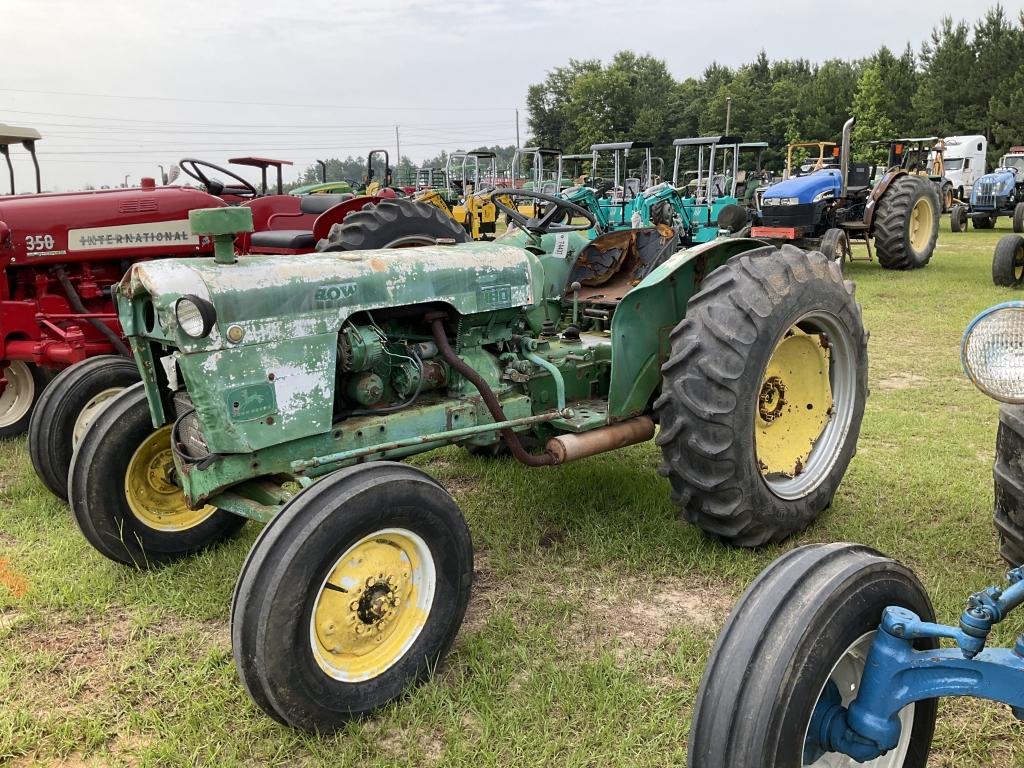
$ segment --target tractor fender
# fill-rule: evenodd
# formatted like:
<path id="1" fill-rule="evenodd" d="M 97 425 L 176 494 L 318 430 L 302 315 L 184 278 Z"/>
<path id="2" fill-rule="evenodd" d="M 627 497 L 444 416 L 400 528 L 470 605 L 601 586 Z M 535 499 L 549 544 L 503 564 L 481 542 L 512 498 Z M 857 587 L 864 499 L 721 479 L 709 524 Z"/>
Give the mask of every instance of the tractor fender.
<path id="1" fill-rule="evenodd" d="M 890 169 L 883 177 L 881 181 L 874 187 L 868 197 L 865 208 L 864 217 L 864 222 L 870 230 L 873 225 L 873 220 L 877 203 L 882 197 L 893 182 L 897 178 L 904 175 L 908 175 L 906 170 L 899 169 Z"/>
<path id="2" fill-rule="evenodd" d="M 688 301 L 699 292 L 705 277 L 733 256 L 769 244 L 764 241 L 750 238 L 733 238 L 723 237 L 676 253 L 651 272 L 622 298 L 612 318 L 612 366 L 608 404 L 610 421 L 621 421 L 649 411 L 651 399 L 661 385 L 661 367 L 669 355 L 671 330 L 685 317 Z"/>

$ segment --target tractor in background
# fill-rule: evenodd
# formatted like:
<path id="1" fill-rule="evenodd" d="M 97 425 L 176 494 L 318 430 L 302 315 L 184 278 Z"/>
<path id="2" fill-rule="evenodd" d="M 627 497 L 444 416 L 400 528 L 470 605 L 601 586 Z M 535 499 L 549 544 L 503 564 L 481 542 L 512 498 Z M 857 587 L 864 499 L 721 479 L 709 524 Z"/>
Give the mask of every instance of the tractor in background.
<path id="1" fill-rule="evenodd" d="M 16 194 L 15 177 L 14 169 L 10 154 L 10 146 L 18 144 L 27 150 L 32 160 L 35 172 L 35 183 L 36 193 L 41 193 L 41 178 L 39 165 L 35 149 L 36 142 L 41 140 L 41 134 L 36 130 L 31 128 L 10 126 L 5 124 L 0 124 L 0 154 L 4 155 L 9 175 L 10 195 Z"/>
<path id="2" fill-rule="evenodd" d="M 946 174 L 944 161 L 945 145 L 943 140 L 938 137 L 901 138 L 867 142 L 873 146 L 886 146 L 887 150 L 886 168 L 900 168 L 910 174 L 928 178 L 936 187 L 942 208 L 941 213 L 950 212 L 956 199 L 953 181 Z"/>
<path id="3" fill-rule="evenodd" d="M 558 196 L 509 188 L 494 190 L 492 200 L 515 224 L 496 242 L 452 242 L 450 217 L 412 200 L 386 200 L 335 227 L 335 241 L 349 241 L 346 230 L 419 229 L 429 219 L 437 244 L 411 249 L 335 252 L 331 245 L 296 259 L 236 258 L 230 241 L 249 225 L 244 207 L 190 212 L 195 234 L 215 238 L 214 258 L 137 262 L 114 289 L 143 383 L 121 390 L 93 420 L 79 440 L 68 479 L 71 509 L 85 539 L 105 557 L 133 567 L 153 567 L 185 557 L 234 535 L 247 518 L 267 522 L 242 568 L 232 605 L 232 644 L 239 675 L 256 704 L 279 722 L 323 733 L 390 703 L 436 668 L 452 645 L 465 613 L 473 576 L 473 547 L 466 524 L 454 499 L 422 469 L 395 460 L 448 444 L 511 457 L 529 467 L 550 467 L 654 439 L 681 515 L 714 536 L 745 547 L 779 540 L 807 526 L 829 505 L 854 453 L 867 393 L 866 335 L 851 284 L 823 254 L 726 237 L 647 262 L 637 250 L 602 246 L 623 236 L 617 231 L 591 239 L 595 215 Z M 520 196 L 542 202 L 539 216 L 528 218 L 503 200 Z"/>
<path id="4" fill-rule="evenodd" d="M 290 195 L 298 196 L 318 194 L 354 194 L 353 186 L 347 181 L 342 180 L 332 181 L 327 181 L 327 162 L 323 160 L 315 160 L 320 168 L 320 181 L 299 186 L 289 191 Z"/>
<path id="5" fill-rule="evenodd" d="M 873 186 L 870 164 L 851 161 L 850 140 L 854 117 L 844 124 L 837 164 L 822 154 L 807 175 L 793 175 L 763 191 L 759 225 L 750 230 L 752 236 L 779 243 L 792 242 L 802 247 L 819 249 L 829 257 L 844 264 L 852 258 L 851 241 L 863 241 L 870 261 L 875 253 L 882 268 L 904 270 L 924 267 L 932 256 L 937 238 L 941 205 L 934 186 L 928 179 L 908 174 L 903 168 L 888 168 Z M 831 142 L 818 145 L 824 150 Z"/>
<path id="6" fill-rule="evenodd" d="M 795 177 L 808 175 L 827 168 L 839 169 L 840 148 L 836 142 L 828 141 L 817 141 L 815 142 L 795 142 L 787 145 L 787 158 L 782 180 L 786 180 Z M 817 157 L 812 159 L 804 150 L 817 149 Z M 796 154 L 798 164 L 794 167 L 794 154 Z"/>
<path id="7" fill-rule="evenodd" d="M 443 176 L 445 188 L 427 187 L 415 193 L 414 199 L 436 207 L 464 227 L 474 240 L 492 240 L 496 232 L 498 213 L 490 194 L 497 184 L 497 155 L 491 150 L 475 150 L 470 152 L 458 151 L 449 154 Z"/>
<path id="8" fill-rule="evenodd" d="M 1024 147 L 1013 147 L 1000 159 L 998 167 L 975 182 L 971 191 L 969 205 L 959 205 L 950 213 L 951 232 L 965 231 L 967 219 L 971 221 L 974 228 L 987 230 L 994 228 L 999 216 L 1012 215 L 1014 232 L 1024 232 Z"/>

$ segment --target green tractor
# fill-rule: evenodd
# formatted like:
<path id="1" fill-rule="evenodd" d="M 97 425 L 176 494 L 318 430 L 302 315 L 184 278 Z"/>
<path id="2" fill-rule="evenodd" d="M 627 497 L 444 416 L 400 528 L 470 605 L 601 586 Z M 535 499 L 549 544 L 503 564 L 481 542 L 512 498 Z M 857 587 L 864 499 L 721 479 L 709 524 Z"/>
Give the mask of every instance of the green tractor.
<path id="1" fill-rule="evenodd" d="M 231 637 L 239 675 L 254 701 L 277 721 L 323 733 L 389 702 L 430 674 L 452 645 L 467 607 L 473 572 L 473 548 L 467 524 L 453 498 L 426 472 L 397 460 L 449 444 L 543 469 L 654 439 L 662 454 L 661 473 L 683 518 L 725 542 L 748 547 L 780 540 L 809 525 L 830 503 L 855 451 L 866 397 L 866 336 L 851 284 L 823 254 L 741 238 L 721 238 L 644 265 L 636 250 L 610 248 L 581 234 L 594 226 L 594 215 L 561 197 L 503 188 L 492 199 L 516 225 L 495 242 L 472 242 L 431 206 L 408 200 L 386 201 L 350 216 L 308 256 L 235 258 L 230 239 L 249 225 L 243 208 L 192 211 L 193 230 L 216 239 L 214 258 L 137 262 L 114 290 L 142 381 L 111 397 L 82 432 L 69 471 L 70 506 L 83 534 L 102 555 L 133 567 L 150 567 L 173 561 L 228 538 L 248 519 L 266 523 L 242 568 L 232 603 Z M 391 250 L 344 250 L 372 233 L 389 233 Z M 542 202 L 537 217 L 520 213 L 518 197 Z"/>

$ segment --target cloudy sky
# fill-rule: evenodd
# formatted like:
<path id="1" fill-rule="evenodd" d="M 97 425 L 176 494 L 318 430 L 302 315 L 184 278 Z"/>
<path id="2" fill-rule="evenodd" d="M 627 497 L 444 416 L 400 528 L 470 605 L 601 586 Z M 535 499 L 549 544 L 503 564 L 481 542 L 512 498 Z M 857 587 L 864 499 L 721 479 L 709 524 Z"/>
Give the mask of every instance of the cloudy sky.
<path id="1" fill-rule="evenodd" d="M 254 154 L 292 160 L 296 164 L 286 179 L 318 157 L 358 155 L 380 145 L 394 151 L 397 124 L 403 153 L 417 161 L 440 150 L 515 141 L 515 109 L 520 108 L 522 138 L 528 136 L 524 108 L 526 87 L 571 58 L 606 58 L 626 47 L 663 58 L 676 78 L 698 75 L 713 60 L 733 66 L 749 61 L 763 48 L 770 58 L 803 57 L 814 61 L 865 56 L 884 44 L 900 51 L 909 40 L 916 50 L 942 15 L 979 16 L 989 3 L 946 0 L 911 0 L 898 8 L 882 0 L 861 0 L 837 22 L 835 11 L 813 0 L 732 0 L 728 2 L 681 0 L 482 0 L 446 3 L 439 0 L 294 0 L 287 2 L 264 0 L 3 0 L 4 60 L 0 82 L 0 123 L 38 127 L 44 137 L 39 147 L 45 188 L 62 189 L 136 181 L 188 155 L 223 163 L 229 157 Z M 27 187 L 31 166 L 20 158 L 15 169 Z M 1024 8 L 1024 0 L 1002 3 L 1012 16 Z"/>

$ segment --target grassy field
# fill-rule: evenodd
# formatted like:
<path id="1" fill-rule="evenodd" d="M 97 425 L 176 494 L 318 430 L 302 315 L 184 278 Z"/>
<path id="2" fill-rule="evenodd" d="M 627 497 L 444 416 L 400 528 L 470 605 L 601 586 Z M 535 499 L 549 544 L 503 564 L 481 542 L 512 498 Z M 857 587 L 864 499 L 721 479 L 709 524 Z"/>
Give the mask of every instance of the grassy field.
<path id="1" fill-rule="evenodd" d="M 990 253 L 1009 221 L 996 231 L 951 235 L 944 218 L 937 252 L 926 270 L 897 274 L 861 261 L 850 266 L 870 337 L 870 396 L 857 455 L 832 507 L 812 529 L 785 545 L 752 553 L 719 546 L 675 518 L 653 443 L 550 470 L 529 470 L 508 461 L 476 459 L 455 448 L 438 451 L 415 460 L 452 490 L 468 518 L 478 555 L 471 609 L 453 652 L 434 679 L 376 717 L 352 724 L 337 736 L 322 740 L 277 726 L 250 702 L 237 680 L 226 624 L 234 581 L 258 527 L 253 523 L 229 546 L 158 571 L 141 574 L 109 563 L 86 545 L 64 505 L 48 494 L 33 474 L 22 440 L 0 445 L 0 764 L 28 765 L 517 766 L 683 766 L 692 703 L 707 653 L 735 598 L 756 573 L 786 548 L 808 542 L 852 540 L 867 543 L 913 566 L 932 593 L 941 620 L 955 621 L 969 592 L 1000 580 L 1003 572 L 991 519 L 991 472 L 997 405 L 976 391 L 960 372 L 959 339 L 968 320 L 984 307 L 1019 295 L 991 285 Z M 1024 766 L 1023 731 L 1004 706 L 954 700 L 943 704 L 931 766 Z M 1006 641 L 1021 624 L 1012 622 L 996 639 Z"/>

